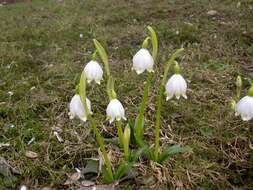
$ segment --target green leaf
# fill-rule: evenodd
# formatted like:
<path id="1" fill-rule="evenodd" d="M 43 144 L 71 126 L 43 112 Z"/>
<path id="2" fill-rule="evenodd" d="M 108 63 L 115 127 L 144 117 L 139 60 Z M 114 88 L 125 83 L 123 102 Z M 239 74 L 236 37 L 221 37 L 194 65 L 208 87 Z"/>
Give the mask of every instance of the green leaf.
<path id="1" fill-rule="evenodd" d="M 149 160 L 151 160 L 155 161 L 155 154 L 153 150 L 152 149 L 148 149 L 148 152 L 147 152 Z"/>
<path id="2" fill-rule="evenodd" d="M 193 149 L 188 146 L 184 147 L 182 147 L 179 145 L 172 145 L 174 146 L 167 147 L 162 154 L 161 153 L 157 162 L 160 163 L 164 162 L 165 160 L 174 155 L 177 154 L 185 152 L 191 152 L 192 150 Z"/>
<path id="3" fill-rule="evenodd" d="M 154 29 L 150 26 L 147 27 L 147 28 L 149 32 L 150 38 L 151 36 L 152 50 L 152 54 L 154 61 L 156 60 L 158 51 L 158 42 L 156 33 Z"/>
<path id="4" fill-rule="evenodd" d="M 200 131 L 202 135 L 207 137 L 211 137 L 213 133 L 213 129 L 208 127 L 202 127 L 200 130 Z"/>
<path id="5" fill-rule="evenodd" d="M 104 179 L 107 183 L 110 183 L 114 181 L 114 178 L 111 176 L 110 171 L 109 172 L 107 168 L 105 165 L 102 169 L 102 175 Z"/>
<path id="6" fill-rule="evenodd" d="M 108 60 L 108 56 L 103 46 L 95 39 L 93 39 L 93 41 L 97 51 L 98 51 L 98 53 L 105 66 L 105 68 L 108 78 L 110 75 L 109 64 Z"/>
<path id="7" fill-rule="evenodd" d="M 146 145 L 142 147 L 137 150 L 138 151 L 132 152 L 131 158 L 131 162 L 135 163 L 136 161 L 137 163 L 138 158 L 149 149 L 148 148 Z"/>
<path id="8" fill-rule="evenodd" d="M 133 164 L 125 162 L 119 166 L 114 176 L 114 179 L 117 180 L 118 180 L 128 172 L 132 165 Z"/>

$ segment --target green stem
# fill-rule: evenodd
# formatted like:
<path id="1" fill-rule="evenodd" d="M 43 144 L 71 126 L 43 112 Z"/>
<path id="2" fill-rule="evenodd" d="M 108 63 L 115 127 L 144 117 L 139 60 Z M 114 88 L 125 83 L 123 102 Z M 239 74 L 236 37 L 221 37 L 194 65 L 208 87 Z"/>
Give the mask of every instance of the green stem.
<path id="1" fill-rule="evenodd" d="M 117 121 L 116 123 L 117 127 L 117 129 L 119 140 L 119 144 L 120 148 L 123 148 L 124 143 L 123 140 L 123 132 L 122 128 L 121 121 Z"/>
<path id="2" fill-rule="evenodd" d="M 117 97 L 117 95 L 115 91 L 114 90 L 114 80 L 112 76 L 110 76 L 107 81 L 107 93 L 110 100 L 118 98 Z"/>
<path id="3" fill-rule="evenodd" d="M 155 154 L 154 152 L 155 157 L 155 161 L 158 161 L 159 155 L 159 150 L 160 146 L 159 144 L 160 136 L 159 138 L 160 133 L 161 117 L 162 104 L 163 100 L 164 91 L 165 91 L 164 87 L 166 83 L 167 78 L 169 70 L 171 65 L 176 62 L 175 60 L 180 54 L 184 49 L 182 48 L 180 49 L 179 49 L 174 53 L 173 53 L 171 57 L 167 62 L 165 66 L 163 78 L 159 88 L 159 96 L 157 102 L 156 122 L 155 129 Z"/>
<path id="4" fill-rule="evenodd" d="M 164 86 L 166 83 L 167 78 L 170 67 L 174 62 L 175 64 L 175 60 L 180 54 L 184 49 L 182 48 L 177 50 L 176 51 L 176 52 L 172 54 L 171 58 L 169 59 L 165 65 L 164 73 L 162 83 Z"/>
<path id="5" fill-rule="evenodd" d="M 240 99 L 241 93 L 242 84 L 242 80 L 240 76 L 237 76 L 236 83 L 236 100 L 238 101 Z"/>
<path id="6" fill-rule="evenodd" d="M 148 42 L 150 39 L 150 37 L 146 37 L 143 42 L 142 44 L 142 48 L 148 49 L 147 48 L 148 44 Z"/>
<path id="7" fill-rule="evenodd" d="M 93 41 L 97 51 L 98 51 L 98 53 L 105 66 L 106 73 L 108 78 L 110 77 L 110 71 L 109 67 L 108 56 L 104 48 L 100 43 L 100 42 L 95 39 L 93 39 Z"/>
<path id="8" fill-rule="evenodd" d="M 150 84 L 151 86 L 152 77 L 152 73 L 149 73 L 148 76 L 148 78 L 145 85 L 144 90 L 143 96 L 142 99 L 140 108 L 135 127 L 135 135 L 136 139 L 139 144 L 142 142 L 143 134 L 143 125 L 144 119 L 145 105 L 148 103 L 146 103 L 148 99 L 148 95 Z"/>
<path id="9" fill-rule="evenodd" d="M 111 164 L 107 153 L 106 150 L 103 139 L 98 130 L 95 124 L 93 119 L 89 113 L 88 118 L 90 120 L 91 124 L 91 126 L 95 134 L 96 138 L 97 141 L 99 145 L 105 162 L 106 168 L 107 171 L 111 180 L 113 181 L 114 178 L 113 175 Z"/>
<path id="10" fill-rule="evenodd" d="M 85 113 L 87 113 L 88 120 L 90 120 L 91 124 L 91 126 L 96 136 L 96 139 L 99 145 L 103 155 L 105 161 L 106 169 L 108 173 L 111 180 L 113 180 L 114 179 L 112 171 L 111 164 L 108 157 L 105 147 L 103 139 L 98 130 L 92 117 L 88 111 L 86 100 L 86 77 L 84 71 L 81 75 L 81 76 L 79 84 L 79 94 L 81 98 L 81 100 Z"/>
<path id="11" fill-rule="evenodd" d="M 160 145 L 159 144 L 160 127 L 161 119 L 161 113 L 162 105 L 164 90 L 164 85 L 162 84 L 160 84 L 159 92 L 159 96 L 157 102 L 157 108 L 156 117 L 155 134 L 155 161 L 157 161 L 159 156 L 159 149 Z"/>
<path id="12" fill-rule="evenodd" d="M 152 46 L 152 54 L 154 61 L 156 61 L 158 50 L 158 41 L 156 33 L 154 29 L 150 26 L 148 26 L 147 29 L 148 29 L 151 40 Z"/>
<path id="13" fill-rule="evenodd" d="M 92 60 L 95 61 L 96 61 L 97 55 L 97 51 L 96 49 L 92 55 Z"/>

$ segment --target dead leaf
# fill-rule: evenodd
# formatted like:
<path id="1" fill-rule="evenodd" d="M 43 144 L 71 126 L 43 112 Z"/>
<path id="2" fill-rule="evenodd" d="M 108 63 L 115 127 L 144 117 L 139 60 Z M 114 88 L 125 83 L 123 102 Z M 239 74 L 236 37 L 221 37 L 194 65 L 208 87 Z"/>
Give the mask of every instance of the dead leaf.
<path id="1" fill-rule="evenodd" d="M 16 169 L 12 167 L 12 166 L 8 164 L 4 157 L 0 157 L 0 174 L 1 174 L 6 177 L 8 177 L 12 176 L 12 173 L 16 174 L 20 174 L 20 172 Z"/>
<path id="2" fill-rule="evenodd" d="M 94 186 L 95 184 L 95 182 L 89 180 L 85 180 L 81 182 L 81 185 L 85 187 Z"/>
<path id="3" fill-rule="evenodd" d="M 0 157 L 0 174 L 2 174 L 4 176 L 11 176 L 12 175 L 11 171 L 10 166 L 5 159 L 6 158 Z"/>
<path id="4" fill-rule="evenodd" d="M 38 154 L 32 151 L 26 151 L 25 154 L 25 156 L 29 158 L 34 159 L 38 157 Z"/>
<path id="5" fill-rule="evenodd" d="M 98 172 L 99 165 L 98 160 L 89 160 L 86 165 L 85 168 L 82 169 L 82 174 L 84 174 L 84 175 L 89 173 L 93 173 L 97 174 L 99 171 Z"/>
<path id="6" fill-rule="evenodd" d="M 70 176 L 69 177 L 64 184 L 65 185 L 69 185 L 74 183 L 80 179 L 81 175 L 81 173 L 79 169 L 78 171 L 74 173 Z"/>
<path id="7" fill-rule="evenodd" d="M 50 187 L 44 187 L 40 190 L 54 190 Z"/>

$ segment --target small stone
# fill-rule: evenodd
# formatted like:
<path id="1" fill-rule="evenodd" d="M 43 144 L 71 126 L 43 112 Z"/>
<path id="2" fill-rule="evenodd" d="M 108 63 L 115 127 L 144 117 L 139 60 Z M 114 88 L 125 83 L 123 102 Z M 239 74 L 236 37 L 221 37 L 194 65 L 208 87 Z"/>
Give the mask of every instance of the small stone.
<path id="1" fill-rule="evenodd" d="M 207 15 L 212 16 L 214 16 L 218 14 L 219 13 L 215 10 L 211 10 L 207 12 Z"/>
<path id="2" fill-rule="evenodd" d="M 11 91 L 10 91 L 6 93 L 10 96 L 13 96 L 14 93 Z"/>
<path id="3" fill-rule="evenodd" d="M 34 159 L 38 157 L 38 154 L 32 151 L 26 151 L 25 156 L 29 158 Z"/>
<path id="4" fill-rule="evenodd" d="M 20 189 L 21 190 L 27 190 L 27 187 L 24 185 L 22 185 Z"/>

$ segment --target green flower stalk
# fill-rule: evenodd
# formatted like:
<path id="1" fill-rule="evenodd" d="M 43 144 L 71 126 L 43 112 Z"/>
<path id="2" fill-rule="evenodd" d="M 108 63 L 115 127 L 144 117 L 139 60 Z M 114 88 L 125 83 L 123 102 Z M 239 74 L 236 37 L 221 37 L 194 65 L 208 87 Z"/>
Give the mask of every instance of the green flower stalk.
<path id="1" fill-rule="evenodd" d="M 147 103 L 149 89 L 151 85 L 152 79 L 153 66 L 157 56 L 158 48 L 158 43 L 157 36 L 153 28 L 149 26 L 147 27 L 149 34 L 149 36 L 145 38 L 142 45 L 142 49 L 140 50 L 134 55 L 133 60 L 133 69 L 136 70 L 137 74 L 141 74 L 142 73 L 146 70 L 149 72 L 144 89 L 143 95 L 140 107 L 139 113 L 136 119 L 135 124 L 135 130 L 134 135 L 136 140 L 139 145 L 143 145 L 143 135 L 144 117 L 145 107 Z M 152 57 L 150 54 L 147 49 L 149 40 L 151 40 L 152 46 Z"/>
<path id="2" fill-rule="evenodd" d="M 86 77 L 84 71 L 81 75 L 80 81 L 79 84 L 79 94 L 81 98 L 82 104 L 86 114 L 87 112 L 88 114 L 88 120 L 90 120 L 91 124 L 91 126 L 95 134 L 96 138 L 97 141 L 100 147 L 103 157 L 106 166 L 106 170 L 109 176 L 108 176 L 112 182 L 114 179 L 111 164 L 107 153 L 106 150 L 103 138 L 102 137 L 99 132 L 98 128 L 97 128 L 95 123 L 90 113 L 89 113 L 85 110 L 88 110 L 86 100 Z"/>
<path id="3" fill-rule="evenodd" d="M 110 123 L 111 123 L 116 119 L 117 121 L 116 126 L 117 124 L 117 129 L 119 140 L 119 144 L 122 149 L 123 146 L 123 132 L 120 119 L 121 120 L 122 119 L 126 120 L 125 113 L 125 111 L 121 103 L 117 98 L 117 95 L 114 89 L 114 84 L 115 82 L 113 77 L 111 74 L 109 66 L 108 56 L 103 46 L 95 39 L 93 39 L 94 44 L 99 55 L 105 66 L 106 73 L 107 77 L 107 93 L 110 101 L 106 109 L 107 117 L 108 118 Z"/>
<path id="4" fill-rule="evenodd" d="M 167 62 L 165 65 L 164 73 L 162 81 L 159 87 L 159 95 L 157 101 L 157 110 L 156 114 L 155 133 L 155 148 L 154 157 L 155 161 L 158 161 L 159 157 L 159 152 L 160 146 L 159 142 L 160 138 L 160 134 L 161 116 L 161 112 L 163 100 L 163 96 L 165 91 L 165 86 L 169 70 L 172 64 L 175 63 L 175 72 L 178 73 L 180 69 L 175 60 L 180 54 L 183 50 L 183 48 L 181 48 L 176 51 Z"/>
<path id="5" fill-rule="evenodd" d="M 236 81 L 236 99 L 239 100 L 241 95 L 242 84 L 242 80 L 240 76 L 238 74 Z"/>

